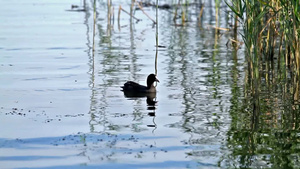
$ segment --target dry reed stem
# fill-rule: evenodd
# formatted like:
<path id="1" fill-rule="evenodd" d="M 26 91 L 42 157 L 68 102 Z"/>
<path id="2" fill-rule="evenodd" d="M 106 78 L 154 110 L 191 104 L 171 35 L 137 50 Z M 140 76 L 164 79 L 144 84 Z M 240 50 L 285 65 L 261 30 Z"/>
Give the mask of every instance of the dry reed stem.
<path id="1" fill-rule="evenodd" d="M 295 52 L 296 66 L 297 70 L 296 70 L 298 77 L 300 74 L 300 56 L 299 52 L 300 44 L 298 38 L 298 34 L 297 30 L 298 30 L 296 25 L 295 22 L 297 21 L 294 21 L 293 24 L 293 30 L 294 28 L 293 34 L 295 38 L 294 48 L 295 50 L 294 54 Z M 293 18 L 295 18 L 295 14 L 293 14 Z"/>
<path id="2" fill-rule="evenodd" d="M 181 20 L 182 20 L 182 24 L 184 27 L 185 23 L 185 13 L 183 9 L 182 11 Z"/>
<path id="3" fill-rule="evenodd" d="M 202 4 L 202 6 L 200 10 L 198 19 L 199 23 L 198 21 L 199 24 L 198 25 L 200 28 L 201 24 L 201 18 L 203 14 L 204 6 L 204 4 Z"/>
<path id="4" fill-rule="evenodd" d="M 261 37 L 263 32 L 269 24 L 270 22 L 273 18 L 274 17 L 270 17 L 263 28 L 258 35 L 258 39 L 257 39 L 259 43 L 261 39 Z M 261 44 L 259 48 L 259 50 L 262 50 L 262 43 L 259 44 Z M 268 43 L 267 44 L 268 46 Z"/>
<path id="5" fill-rule="evenodd" d="M 118 28 L 120 32 L 120 19 L 121 9 L 122 9 L 120 4 L 118 12 Z"/>
<path id="6" fill-rule="evenodd" d="M 138 21 L 141 21 L 141 19 L 139 19 L 132 15 L 121 7 L 121 6 L 120 4 L 119 10 L 121 10 L 130 16 Z"/>
<path id="7" fill-rule="evenodd" d="M 240 41 L 229 38 L 229 40 L 233 42 L 239 44 L 237 45 L 242 45 L 243 43 L 244 42 L 240 42 Z"/>
<path id="8" fill-rule="evenodd" d="M 141 5 L 137 2 L 136 3 L 143 13 L 155 24 L 156 24 L 156 21 L 151 18 L 143 9 Z"/>
<path id="9" fill-rule="evenodd" d="M 224 28 L 211 25 L 208 26 L 208 27 L 219 30 L 227 31 L 231 30 L 228 28 Z"/>

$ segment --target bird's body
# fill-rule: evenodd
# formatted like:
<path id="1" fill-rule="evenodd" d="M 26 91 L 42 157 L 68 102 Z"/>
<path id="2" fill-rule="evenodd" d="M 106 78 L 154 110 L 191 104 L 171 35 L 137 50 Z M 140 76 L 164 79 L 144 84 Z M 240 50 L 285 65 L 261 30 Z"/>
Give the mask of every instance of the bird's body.
<path id="1" fill-rule="evenodd" d="M 151 84 L 150 88 L 148 88 L 145 86 L 144 86 L 132 81 L 127 81 L 122 87 L 124 91 L 139 92 L 156 92 L 156 90 L 154 86 L 152 85 Z"/>
<path id="2" fill-rule="evenodd" d="M 156 89 L 153 84 L 155 81 L 160 82 L 156 78 L 154 74 L 150 74 L 147 79 L 147 86 L 141 85 L 135 82 L 131 81 L 127 81 L 124 85 L 124 86 L 120 87 L 122 88 L 124 92 L 128 92 L 143 93 L 152 93 L 156 92 Z"/>

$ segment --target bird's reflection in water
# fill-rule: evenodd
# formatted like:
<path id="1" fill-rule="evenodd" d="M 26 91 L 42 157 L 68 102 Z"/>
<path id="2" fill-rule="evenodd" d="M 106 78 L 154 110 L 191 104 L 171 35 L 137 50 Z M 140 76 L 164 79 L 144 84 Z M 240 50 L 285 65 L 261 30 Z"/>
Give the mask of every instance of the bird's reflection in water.
<path id="1" fill-rule="evenodd" d="M 154 93 L 138 93 L 134 92 L 122 91 L 124 92 L 124 96 L 127 98 L 132 99 L 142 98 L 146 97 L 147 109 L 149 111 L 148 114 L 150 117 L 153 117 L 153 124 L 147 125 L 147 127 L 154 127 L 154 128 L 153 132 L 155 130 L 157 126 L 156 125 L 155 120 L 154 122 L 155 118 L 155 112 L 157 103 L 156 99 L 156 95 L 155 91 Z"/>

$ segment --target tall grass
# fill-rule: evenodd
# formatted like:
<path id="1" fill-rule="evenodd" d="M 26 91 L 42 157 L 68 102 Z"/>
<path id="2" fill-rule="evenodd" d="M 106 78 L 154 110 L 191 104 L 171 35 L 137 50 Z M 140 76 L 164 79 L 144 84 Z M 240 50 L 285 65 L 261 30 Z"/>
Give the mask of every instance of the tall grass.
<path id="1" fill-rule="evenodd" d="M 300 44 L 299 40 L 300 32 L 300 4 L 299 0 L 274 0 L 268 1 L 260 0 L 256 1 L 248 0 L 232 0 L 231 2 L 225 1 L 228 6 L 235 14 L 236 19 L 242 23 L 244 31 L 243 37 L 247 50 L 247 55 L 250 66 L 254 70 L 260 66 L 265 61 L 270 60 L 272 61 L 277 58 L 278 62 L 278 68 L 280 68 L 280 63 L 283 58 L 285 62 L 285 66 L 289 69 L 291 74 L 299 81 L 300 65 Z M 258 72 L 257 70 L 253 72 L 253 77 L 258 76 Z M 235 27 L 237 27 L 237 21 L 236 22 Z"/>

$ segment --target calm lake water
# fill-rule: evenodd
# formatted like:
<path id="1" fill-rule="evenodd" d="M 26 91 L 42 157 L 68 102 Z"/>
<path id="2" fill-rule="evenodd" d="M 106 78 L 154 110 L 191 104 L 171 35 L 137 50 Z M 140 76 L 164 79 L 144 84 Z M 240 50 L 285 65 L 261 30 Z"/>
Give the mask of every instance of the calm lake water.
<path id="1" fill-rule="evenodd" d="M 140 10 L 135 10 L 135 16 L 143 20 L 130 22 L 130 16 L 123 12 L 118 23 L 118 12 L 119 6 L 130 12 L 130 1 L 113 1 L 111 10 L 114 15 L 109 18 L 107 2 L 97 1 L 97 18 L 95 42 L 95 50 L 93 54 L 93 11 L 91 2 L 87 2 L 87 11 L 80 11 L 83 2 L 67 0 L 25 1 L 9 0 L 0 3 L 0 126 L 0 168 L 241 168 L 296 168 L 300 166 L 300 157 L 299 102 L 296 98 L 299 94 L 289 78 L 276 78 L 279 73 L 269 69 L 268 63 L 260 70 L 262 77 L 256 84 L 249 77 L 249 71 L 245 56 L 244 44 L 237 50 L 233 49 L 229 39 L 233 39 L 233 31 L 219 30 L 216 35 L 215 26 L 214 4 L 209 1 L 203 1 L 206 5 L 201 22 L 197 22 L 199 7 L 189 7 L 188 22 L 182 27 L 180 19 L 175 24 L 169 10 L 159 10 L 159 46 L 157 56 L 157 68 L 155 68 L 156 45 L 155 36 L 155 24 Z M 124 95 L 120 88 L 128 79 L 144 84 L 149 73 L 156 73 L 159 80 L 156 96 L 146 97 L 132 97 Z M 232 21 L 227 19 L 225 4 L 221 3 L 219 27 L 229 28 Z M 144 11 L 155 20 L 155 8 L 147 7 Z M 79 8 L 70 9 L 72 5 L 79 5 Z"/>

